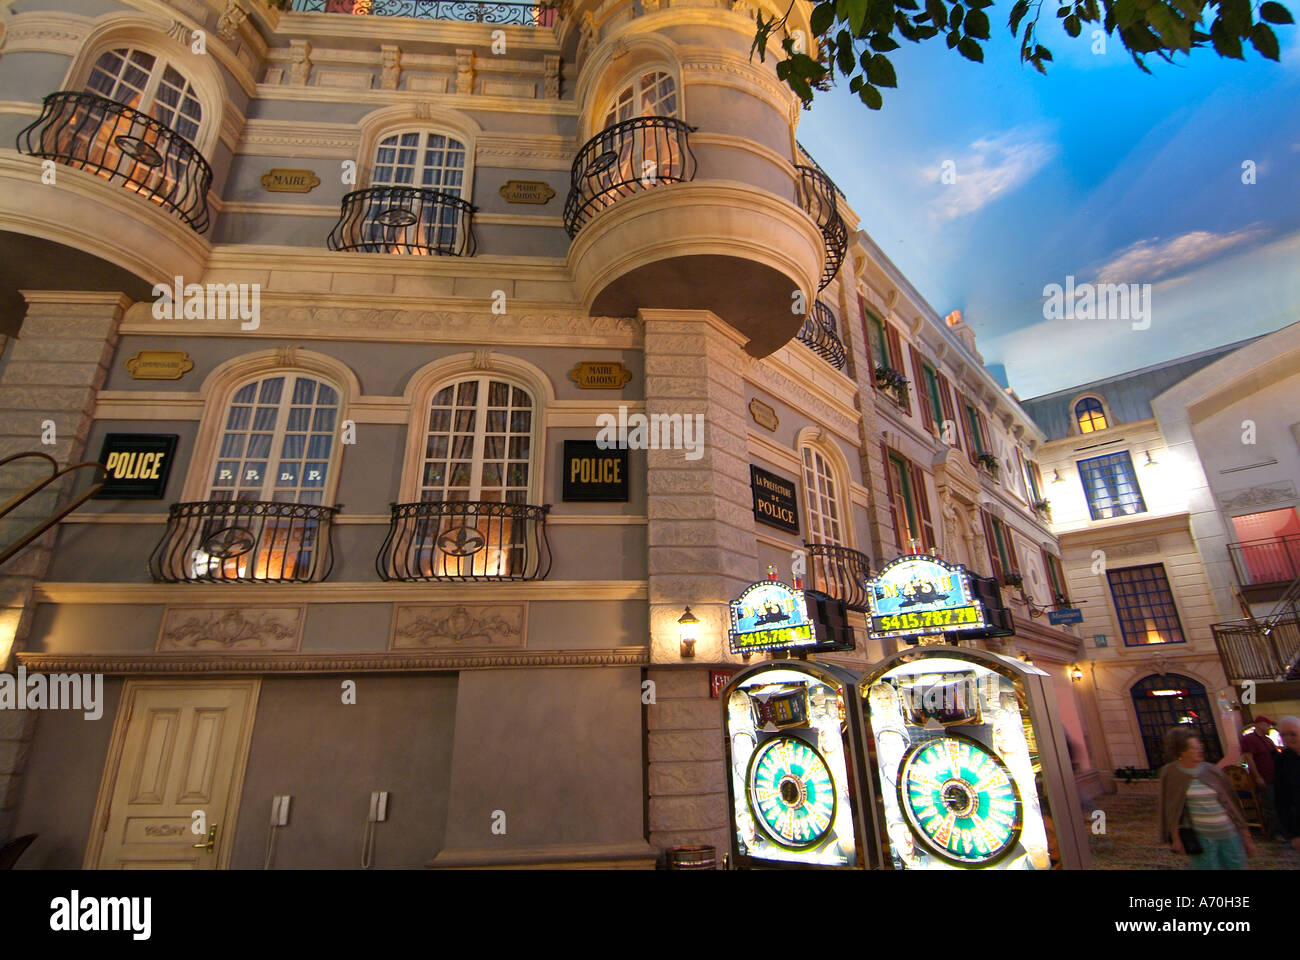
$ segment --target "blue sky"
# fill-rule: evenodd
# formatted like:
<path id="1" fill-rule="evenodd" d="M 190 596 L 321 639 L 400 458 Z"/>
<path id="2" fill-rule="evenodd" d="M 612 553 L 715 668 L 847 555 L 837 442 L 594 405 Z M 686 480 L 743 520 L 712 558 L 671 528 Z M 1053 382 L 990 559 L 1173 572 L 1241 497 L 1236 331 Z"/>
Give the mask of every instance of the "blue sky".
<path id="1" fill-rule="evenodd" d="M 1262 333 L 1300 320 L 1300 37 L 1294 27 L 1277 27 L 1283 62 L 1264 61 L 1248 45 L 1246 62 L 1223 60 L 1206 48 L 1174 65 L 1149 58 L 1154 77 L 1141 73 L 1115 37 L 1108 37 L 1105 54 L 1093 54 L 1090 30 L 1069 39 L 1046 10 L 1040 27 L 1055 58 L 1045 77 L 1018 62 L 1017 45 L 1004 25 L 1011 3 L 1001 0 L 989 12 L 993 26 L 983 65 L 969 62 L 937 40 L 894 51 L 899 88 L 885 93 L 884 110 L 874 113 L 849 93 L 842 78 L 802 116 L 798 138 L 845 192 L 865 229 L 941 315 L 958 308 L 975 330 L 986 364 L 1004 364 L 1010 384 L 1024 399 Z M 1130 320 L 1045 319 L 1044 286 L 1065 283 L 1068 274 L 1081 283 L 1151 283 L 1150 329 L 1135 330 Z M 1243 161 L 1255 163 L 1255 184 L 1242 183 Z M 942 183 L 943 162 L 952 160 L 956 183 Z"/>

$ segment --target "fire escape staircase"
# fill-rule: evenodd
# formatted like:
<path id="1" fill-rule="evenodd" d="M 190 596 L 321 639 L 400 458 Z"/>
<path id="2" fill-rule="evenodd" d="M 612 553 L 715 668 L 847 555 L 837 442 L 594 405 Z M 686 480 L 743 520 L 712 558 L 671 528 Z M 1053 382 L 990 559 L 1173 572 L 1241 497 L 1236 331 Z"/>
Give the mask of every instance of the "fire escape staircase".
<path id="1" fill-rule="evenodd" d="M 56 460 L 47 453 L 33 451 L 7 456 L 0 460 L 0 469 L 14 461 L 26 458 L 38 458 L 49 462 L 50 475 L 37 480 L 18 492 L 0 507 L 0 523 L 7 520 L 20 521 L 11 515 L 21 505 L 64 477 L 86 468 L 95 468 L 98 472 L 96 479 L 87 490 L 74 499 L 57 507 L 51 515 L 36 520 L 35 525 L 25 529 L 15 541 L 0 552 L 0 566 L 6 563 L 26 547 L 100 491 L 107 478 L 106 468 L 98 462 L 90 461 L 74 464 L 60 469 Z M 27 517 L 19 522 L 31 522 Z"/>

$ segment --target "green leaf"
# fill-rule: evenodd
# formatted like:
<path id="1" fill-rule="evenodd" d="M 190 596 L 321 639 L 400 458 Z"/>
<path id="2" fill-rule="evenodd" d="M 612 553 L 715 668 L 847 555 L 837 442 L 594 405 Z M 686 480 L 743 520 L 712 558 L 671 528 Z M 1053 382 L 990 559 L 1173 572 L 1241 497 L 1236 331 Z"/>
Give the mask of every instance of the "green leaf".
<path id="1" fill-rule="evenodd" d="M 863 24 L 865 20 L 867 11 L 867 0 L 847 0 L 848 16 L 844 19 L 848 21 L 850 29 L 855 36 L 861 36 Z"/>
<path id="2" fill-rule="evenodd" d="M 871 110 L 879 110 L 883 105 L 883 98 L 879 90 L 869 84 L 864 84 L 858 93 L 860 98 Z"/>
<path id="3" fill-rule="evenodd" d="M 932 23 L 936 28 L 942 28 L 947 22 L 948 12 L 943 0 L 925 0 L 926 4 L 926 11 L 929 16 Z"/>
<path id="4" fill-rule="evenodd" d="M 864 82 L 864 78 L 860 75 L 856 75 L 851 78 L 849 86 L 850 92 L 855 94 L 858 93 Z"/>
<path id="5" fill-rule="evenodd" d="M 817 4 L 810 17 L 810 29 L 814 35 L 820 36 L 826 32 L 835 21 L 835 4 L 830 2 L 825 2 Z"/>
<path id="6" fill-rule="evenodd" d="M 896 73 L 890 61 L 882 54 L 875 54 L 866 66 L 866 72 L 869 82 L 877 86 L 893 88 L 897 87 Z"/>
<path id="7" fill-rule="evenodd" d="M 947 45 L 949 49 L 956 48 L 961 39 L 960 34 L 954 31 L 947 34 Z"/>
<path id="8" fill-rule="evenodd" d="M 981 48 L 977 42 L 969 37 L 963 37 L 959 42 L 957 46 L 960 53 L 968 59 L 977 62 L 983 62 L 983 53 Z"/>
<path id="9" fill-rule="evenodd" d="M 1222 58 L 1244 59 L 1240 37 L 1231 32 L 1224 24 L 1222 18 L 1216 18 L 1211 27 L 1211 38 L 1214 49 Z"/>
<path id="10" fill-rule="evenodd" d="M 1252 14 L 1250 0 L 1220 0 L 1219 7 L 1219 15 L 1228 31 L 1239 38 L 1248 32 L 1252 23 Z"/>
<path id="11" fill-rule="evenodd" d="M 988 17 L 981 9 L 970 9 L 965 16 L 965 32 L 969 36 L 988 41 L 990 28 Z"/>
<path id="12" fill-rule="evenodd" d="M 1288 9 L 1279 3 L 1269 0 L 1260 6 L 1259 13 L 1261 20 L 1276 24 L 1293 24 L 1295 21 Z"/>
<path id="13" fill-rule="evenodd" d="M 1062 6 L 1057 9 L 1056 15 L 1058 18 L 1062 18 L 1069 14 L 1071 8 L 1068 6 Z"/>
<path id="14" fill-rule="evenodd" d="M 948 23 L 950 29 L 955 31 L 960 28 L 964 14 L 964 10 L 960 3 L 956 3 L 953 7 L 950 12 Z"/>
<path id="15" fill-rule="evenodd" d="M 900 46 L 897 41 L 886 35 L 882 34 L 875 34 L 870 37 L 869 44 L 873 50 L 880 52 L 888 52 L 899 48 Z"/>
<path id="16" fill-rule="evenodd" d="M 847 76 L 854 72 L 856 65 L 853 49 L 851 45 L 839 45 L 837 49 L 837 64 L 841 72 Z"/>
<path id="17" fill-rule="evenodd" d="M 1048 48 L 1038 45 L 1036 48 L 1035 56 L 1037 59 L 1044 60 L 1051 62 L 1053 58 Z"/>
<path id="18" fill-rule="evenodd" d="M 1252 28 L 1250 35 L 1250 41 L 1255 48 L 1263 57 L 1275 61 L 1279 61 L 1279 46 L 1277 38 L 1271 29 L 1265 23 L 1257 23 Z"/>
<path id="19" fill-rule="evenodd" d="M 1064 19 L 1064 27 L 1068 35 L 1072 37 L 1078 37 L 1081 31 L 1081 25 L 1078 17 L 1072 14 Z"/>
<path id="20" fill-rule="evenodd" d="M 1029 10 L 1029 0 L 1017 0 L 1011 11 L 1008 23 L 1010 31 L 1013 36 L 1017 34 L 1020 23 Z"/>

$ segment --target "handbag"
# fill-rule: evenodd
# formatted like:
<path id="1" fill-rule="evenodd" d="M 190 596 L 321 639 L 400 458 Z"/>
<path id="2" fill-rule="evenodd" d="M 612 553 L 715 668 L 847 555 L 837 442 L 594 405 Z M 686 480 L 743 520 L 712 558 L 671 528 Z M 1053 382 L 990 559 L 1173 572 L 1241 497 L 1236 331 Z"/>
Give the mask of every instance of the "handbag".
<path id="1" fill-rule="evenodd" d="M 1198 836 L 1193 828 L 1188 822 L 1187 813 L 1184 809 L 1183 817 L 1178 828 L 1178 833 L 1184 852 L 1188 855 L 1195 855 L 1203 852 Z"/>

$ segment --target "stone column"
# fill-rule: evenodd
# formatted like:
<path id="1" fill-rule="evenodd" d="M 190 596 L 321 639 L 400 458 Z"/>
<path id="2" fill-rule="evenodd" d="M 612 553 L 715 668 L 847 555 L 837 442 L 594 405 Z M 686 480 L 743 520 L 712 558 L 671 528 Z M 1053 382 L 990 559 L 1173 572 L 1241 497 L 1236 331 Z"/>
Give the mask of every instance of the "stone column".
<path id="1" fill-rule="evenodd" d="M 684 450 L 649 450 L 647 484 L 649 611 L 652 666 L 646 675 L 656 683 L 656 702 L 647 706 L 650 842 L 658 848 L 699 843 L 714 844 L 720 856 L 728 850 L 726 787 L 723 777 L 721 703 L 708 695 L 708 665 L 741 663 L 727 651 L 728 602 L 763 574 L 758 565 L 749 477 L 749 461 L 744 393 L 744 338 L 708 311 L 653 310 L 640 312 L 645 325 L 645 399 L 647 415 L 702 415 L 705 428 L 702 456 L 688 460 Z M 701 621 L 694 660 L 681 658 L 678 620 L 687 604 Z"/>
<path id="2" fill-rule="evenodd" d="M 61 468 L 87 458 L 86 441 L 92 423 L 96 397 L 105 380 L 117 343 L 119 322 L 130 301 L 124 294 L 78 291 L 22 291 L 29 306 L 18 337 L 10 346 L 0 373 L 0 457 L 33 450 L 51 455 Z M 30 626 L 34 585 L 46 574 L 56 531 L 52 529 L 0 568 L 0 669 L 12 670 L 12 653 L 20 648 Z M 34 718 L 15 711 L 0 711 L 0 843 L 9 838 L 22 762 L 33 730 Z M 47 487 L 0 522 L 0 544 L 11 544 L 41 518 L 49 516 L 75 483 L 87 484 L 86 477 L 71 475 Z M 0 503 L 51 471 L 48 465 L 34 459 L 0 468 Z"/>

